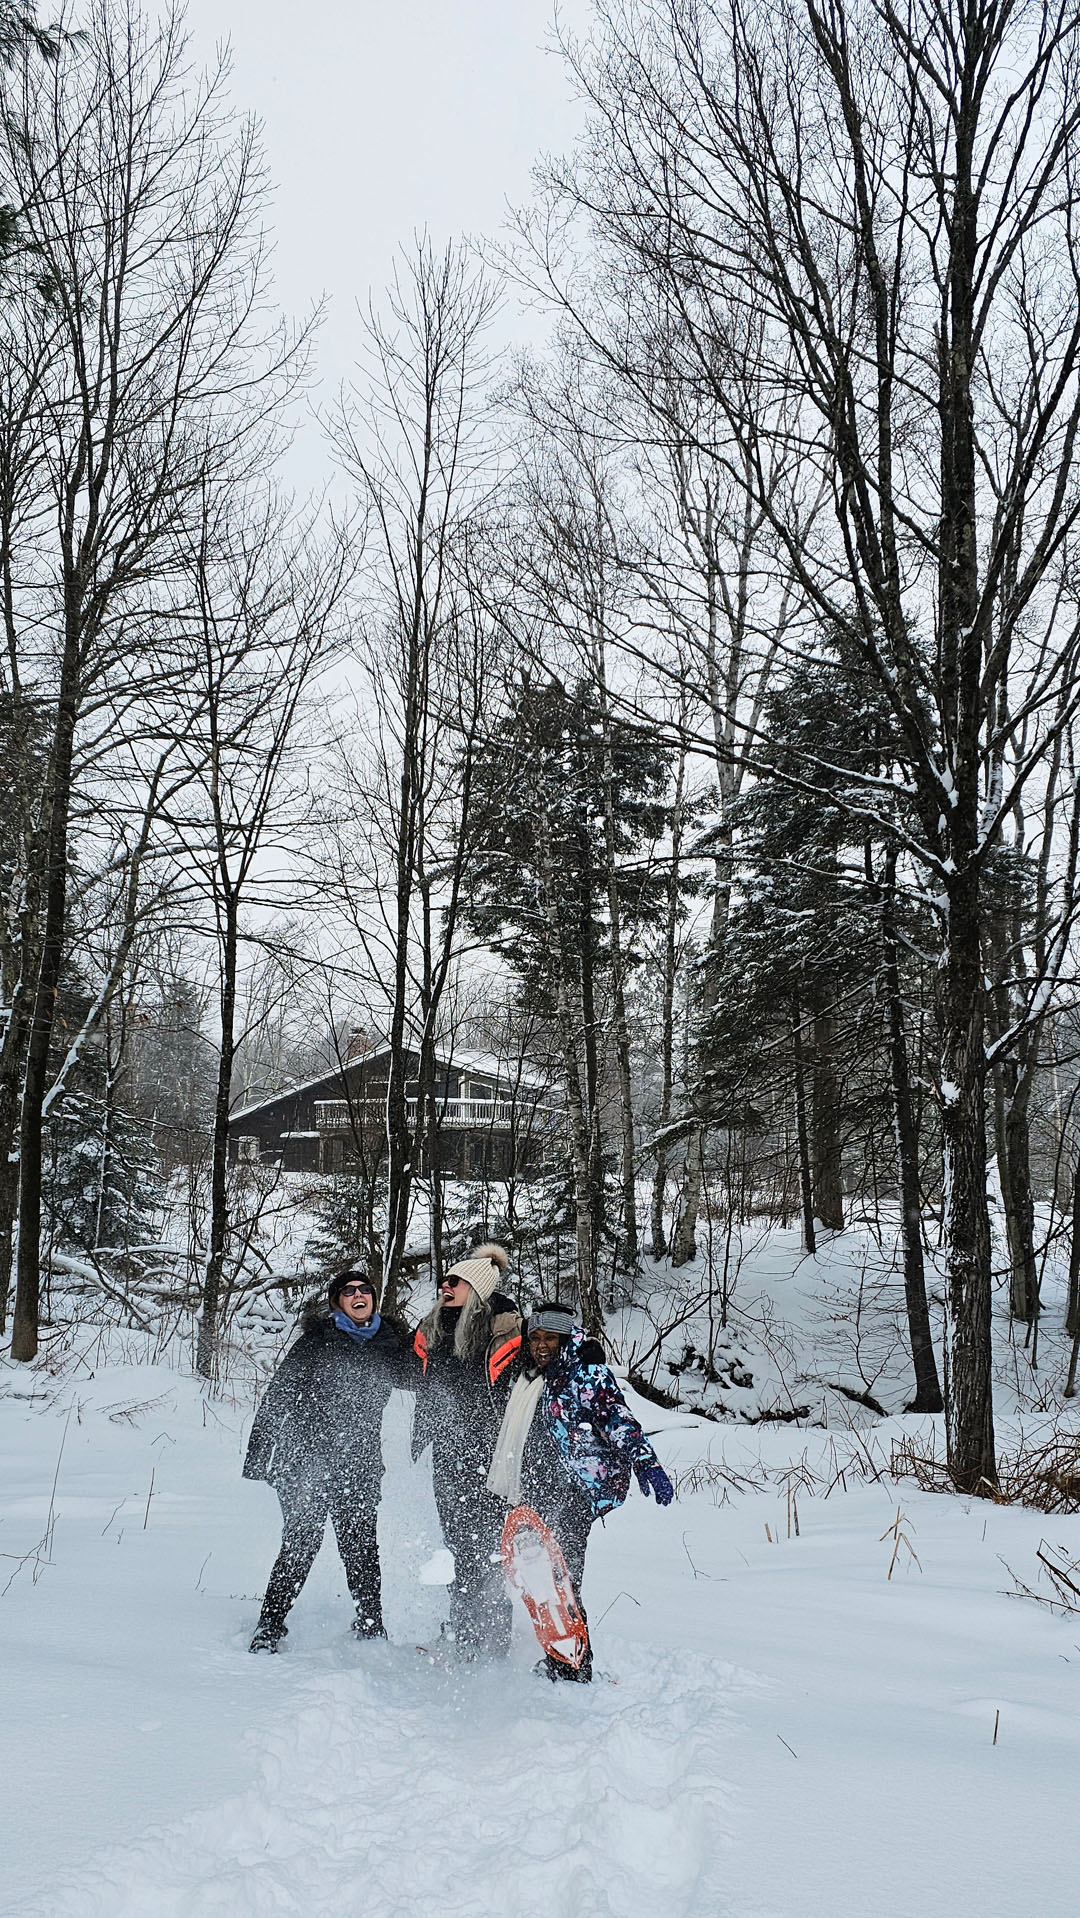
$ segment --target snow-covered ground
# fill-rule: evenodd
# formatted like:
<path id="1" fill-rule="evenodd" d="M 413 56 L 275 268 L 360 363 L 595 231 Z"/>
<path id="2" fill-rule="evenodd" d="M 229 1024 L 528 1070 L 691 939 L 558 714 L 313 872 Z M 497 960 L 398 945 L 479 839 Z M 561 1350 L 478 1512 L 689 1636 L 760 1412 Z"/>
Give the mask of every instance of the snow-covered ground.
<path id="1" fill-rule="evenodd" d="M 1080 1743 L 1080 1623 L 1008 1595 L 1011 1569 L 1035 1584 L 1041 1538 L 1080 1558 L 1080 1520 L 930 1495 L 876 1476 L 895 1436 L 930 1423 L 898 1418 L 855 1432 L 713 1422 L 635 1402 L 681 1492 L 667 1512 L 637 1494 L 593 1538 L 585 1584 L 599 1667 L 618 1682 L 555 1689 L 530 1675 L 536 1652 L 523 1615 L 509 1666 L 448 1671 L 417 1653 L 438 1627 L 444 1596 L 420 1577 L 440 1540 L 425 1467 L 408 1463 L 406 1401 L 391 1402 L 381 1526 L 390 1644 L 354 1645 L 342 1572 L 328 1544 L 296 1609 L 283 1656 L 253 1659 L 245 1650 L 278 1536 L 273 1492 L 238 1477 L 252 1403 L 249 1389 L 210 1398 L 184 1373 L 146 1362 L 146 1340 L 89 1329 L 49 1366 L 0 1366 L 0 1761 L 5 1813 L 0 1910 L 49 1918 L 421 1918 L 486 1918 L 489 1913 L 601 1918 L 1062 1918 L 1077 1907 L 1074 1802 Z"/>

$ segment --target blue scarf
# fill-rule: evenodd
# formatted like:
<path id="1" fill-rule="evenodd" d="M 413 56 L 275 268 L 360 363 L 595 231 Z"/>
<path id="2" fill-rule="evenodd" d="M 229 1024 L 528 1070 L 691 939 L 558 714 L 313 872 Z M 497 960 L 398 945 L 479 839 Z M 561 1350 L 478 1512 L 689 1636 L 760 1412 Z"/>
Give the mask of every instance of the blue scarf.
<path id="1" fill-rule="evenodd" d="M 342 1310 L 334 1310 L 333 1321 L 337 1327 L 359 1343 L 366 1343 L 372 1339 L 380 1327 L 381 1319 L 377 1311 L 366 1324 L 355 1324 Z"/>

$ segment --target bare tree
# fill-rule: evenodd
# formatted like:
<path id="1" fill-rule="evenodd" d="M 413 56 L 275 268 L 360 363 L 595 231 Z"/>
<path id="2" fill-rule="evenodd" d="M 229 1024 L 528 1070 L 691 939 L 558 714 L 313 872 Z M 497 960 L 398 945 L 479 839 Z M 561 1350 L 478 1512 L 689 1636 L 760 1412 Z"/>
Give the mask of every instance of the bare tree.
<path id="1" fill-rule="evenodd" d="M 196 1359 L 198 1372 L 212 1378 L 216 1362 L 229 1222 L 227 1168 L 235 1057 L 240 1042 L 238 972 L 244 939 L 266 937 L 265 916 L 288 886 L 289 857 L 303 828 L 311 825 L 304 721 L 315 683 L 332 659 L 341 630 L 341 604 L 351 565 L 347 544 L 334 536 L 320 549 L 311 522 L 295 523 L 271 495 L 260 498 L 248 491 L 208 511 L 192 556 L 193 600 L 189 686 L 191 701 L 190 741 L 194 805 L 174 822 L 184 842 L 184 856 L 211 906 L 217 958 L 218 1064 L 212 1128 L 208 1241 Z M 256 922 L 245 926 L 245 910 Z"/>
<path id="2" fill-rule="evenodd" d="M 1071 3 L 1000 9 L 986 0 L 836 0 L 718 5 L 709 0 L 614 0 L 577 65 L 595 108 L 591 148 L 567 191 L 590 215 L 602 246 L 630 258 L 679 310 L 686 371 L 725 411 L 783 564 L 810 619 L 844 634 L 895 715 L 913 824 L 900 824 L 885 784 L 868 777 L 852 801 L 893 837 L 937 915 L 939 934 L 940 1115 L 946 1162 L 945 1250 L 949 1298 L 948 1443 L 953 1483 L 967 1492 L 992 1490 L 996 1478 L 990 1369 L 990 1244 L 985 1185 L 984 871 L 1002 824 L 1072 718 L 1078 686 L 1078 631 L 1055 587 L 1071 557 L 1080 499 L 1076 483 L 1080 333 L 1075 225 L 1080 104 L 1072 81 L 1077 18 Z M 762 316 L 751 364 L 743 352 L 745 313 Z M 806 537 L 807 501 L 823 491 L 829 508 Z M 799 455 L 773 488 L 777 444 Z"/>
<path id="3" fill-rule="evenodd" d="M 221 72 L 204 83 L 189 80 L 178 17 L 147 27 L 135 11 L 96 0 L 47 66 L 28 56 L 13 68 L 0 117 L 0 169 L 34 268 L 33 296 L 8 304 L 4 319 L 20 366 L 33 435 L 33 474 L 22 482 L 21 546 L 12 556 L 9 632 L 18 638 L 23 687 L 32 681 L 43 728 L 44 759 L 27 880 L 23 958 L 10 1025 L 15 1059 L 24 1033 L 19 1151 L 19 1245 L 13 1356 L 30 1359 L 37 1349 L 42 1122 L 69 906 L 72 816 L 79 737 L 89 700 L 110 692 L 118 731 L 168 674 L 168 639 L 183 517 L 208 483 L 253 470 L 268 451 L 264 424 L 287 386 L 288 344 L 265 338 L 258 314 L 263 278 L 262 245 L 255 218 L 261 184 L 252 129 L 234 124 L 221 103 Z"/>
<path id="4" fill-rule="evenodd" d="M 664 904 L 663 935 L 657 959 L 660 982 L 660 1046 L 661 1088 L 655 1127 L 659 1136 L 650 1207 L 650 1249 L 653 1259 L 663 1258 L 668 1248 L 665 1214 L 665 1202 L 670 1153 L 665 1130 L 672 1120 L 676 1078 L 676 993 L 680 970 L 686 961 L 685 939 L 680 939 L 680 900 L 688 808 L 686 747 L 682 744 L 677 756 L 671 816 L 671 838 L 668 880 Z"/>
<path id="5" fill-rule="evenodd" d="M 628 1002 L 630 976 L 635 963 L 633 917 L 627 906 L 613 723 L 619 690 L 611 686 L 612 652 L 632 616 L 634 582 L 629 559 L 633 539 L 619 496 L 618 480 L 601 438 L 588 421 L 589 401 L 569 362 L 550 381 L 528 368 L 516 389 L 516 406 L 531 425 L 531 441 L 513 515 L 508 564 L 519 609 L 515 637 L 541 675 L 549 670 L 593 689 L 600 748 L 599 780 L 606 921 L 605 981 L 610 1002 L 609 1031 L 596 1030 L 594 1047 L 610 1051 L 616 1087 L 621 1223 L 620 1258 L 629 1271 L 637 1267 L 640 1255 L 637 1203 L 637 1145 Z M 601 1141 L 597 1072 L 586 1073 L 587 1128 L 595 1132 L 597 1162 Z"/>
<path id="6" fill-rule="evenodd" d="M 469 580 L 479 552 L 473 529 L 494 475 L 483 423 L 483 388 L 491 367 L 483 344 L 498 296 L 461 247 L 437 254 L 423 241 L 390 292 L 388 316 L 368 318 L 366 385 L 344 402 L 332 431 L 337 454 L 356 483 L 370 531 L 367 551 L 368 593 L 356 640 L 371 739 L 348 754 L 336 892 L 386 994 L 390 1055 L 386 1100 L 388 1215 L 383 1256 L 384 1300 L 393 1313 L 419 1160 L 425 1156 L 432 1182 L 432 1245 L 436 1262 L 440 1255 L 435 1048 L 443 999 L 457 953 L 472 770 L 495 716 L 488 662 L 494 635 Z M 411 1045 L 420 1055 L 416 1124 L 410 1123 L 406 1052 Z"/>
<path id="7" fill-rule="evenodd" d="M 1074 727 L 1060 724 L 1043 767 L 1024 793 L 1018 793 L 987 869 L 985 956 L 989 987 L 988 1056 L 992 1071 L 994 1136 L 1010 1266 L 1010 1307 L 1014 1317 L 1028 1323 L 1032 1360 L 1036 1359 L 1040 1290 L 1035 1238 L 1035 1197 L 1031 1161 L 1031 1104 L 1055 998 L 1075 991 L 1076 973 L 1073 930 L 1076 913 L 1077 863 L 1080 852 L 1080 786 L 1071 762 L 1075 744 Z M 1075 694 L 1067 682 L 1059 692 L 1068 705 Z"/>
<path id="8" fill-rule="evenodd" d="M 688 1111 L 679 1116 L 687 1159 L 671 1249 L 673 1265 L 695 1258 L 710 1120 L 705 1087 L 718 1066 L 708 1050 L 731 897 L 734 811 L 749 767 L 748 742 L 756 737 L 764 692 L 785 649 L 798 642 L 799 595 L 790 589 L 759 493 L 783 491 L 794 454 L 780 437 L 768 451 L 773 464 L 766 480 L 731 426 L 730 413 L 687 361 L 681 300 L 660 274 L 643 275 L 633 250 L 605 245 L 599 272 L 592 247 L 581 264 L 567 248 L 566 213 L 579 199 L 581 183 L 553 167 L 543 179 L 539 203 L 518 216 L 518 246 L 503 257 L 507 267 L 563 315 L 562 353 L 579 369 L 571 404 L 562 407 L 562 437 L 581 435 L 585 418 L 594 440 L 617 457 L 636 523 L 636 539 L 621 554 L 637 588 L 634 615 L 617 634 L 617 646 L 639 669 L 632 681 L 620 676 L 618 705 L 652 722 L 662 710 L 679 709 L 678 746 L 709 758 L 716 787 L 710 936 L 703 944 L 698 980 L 698 1055 Z M 740 313 L 742 364 L 728 360 L 724 372 L 730 381 L 751 367 L 761 339 L 761 311 L 747 304 Z M 822 501 L 811 494 L 802 506 L 807 537 Z"/>

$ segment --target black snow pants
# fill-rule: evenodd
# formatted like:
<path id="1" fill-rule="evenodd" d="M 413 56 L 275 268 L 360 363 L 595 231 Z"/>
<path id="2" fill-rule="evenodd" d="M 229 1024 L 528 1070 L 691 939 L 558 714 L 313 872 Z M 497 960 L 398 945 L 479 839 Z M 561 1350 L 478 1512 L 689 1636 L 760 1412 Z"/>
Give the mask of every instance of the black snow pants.
<path id="1" fill-rule="evenodd" d="M 570 1482 L 553 1484 L 549 1481 L 532 1486 L 531 1502 L 561 1548 L 573 1586 L 579 1610 L 588 1631 L 587 1615 L 581 1596 L 586 1551 L 593 1518 L 593 1511 L 587 1495 Z M 575 1679 L 579 1682 L 590 1682 L 592 1675 L 592 1647 L 589 1639 L 582 1662 L 576 1673 L 561 1661 L 548 1657 L 545 1664 L 552 1679 Z"/>
<path id="2" fill-rule="evenodd" d="M 507 1657 L 511 1641 L 512 1609 L 501 1561 L 501 1538 L 506 1515 L 506 1503 L 489 1493 L 478 1470 L 475 1475 L 461 1472 L 459 1461 L 435 1456 L 434 1467 L 434 1491 L 445 1543 L 454 1558 L 455 1576 L 449 1588 L 450 1628 L 456 1647 L 463 1656 Z"/>
<path id="3" fill-rule="evenodd" d="M 373 1499 L 358 1499 L 356 1487 L 319 1481 L 277 1487 L 283 1518 L 282 1544 L 270 1576 L 258 1624 L 277 1634 L 284 1630 L 286 1617 L 306 1580 L 323 1541 L 326 1518 L 330 1517 L 351 1595 L 357 1607 L 355 1630 L 362 1636 L 384 1636 L 381 1599 L 381 1579 L 377 1538 L 378 1484 Z"/>

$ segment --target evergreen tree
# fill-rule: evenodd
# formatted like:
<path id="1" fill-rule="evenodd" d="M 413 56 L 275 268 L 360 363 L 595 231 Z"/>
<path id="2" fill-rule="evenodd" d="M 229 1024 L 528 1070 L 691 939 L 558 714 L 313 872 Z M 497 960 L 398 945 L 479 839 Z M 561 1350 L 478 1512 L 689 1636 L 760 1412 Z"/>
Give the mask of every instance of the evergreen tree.
<path id="1" fill-rule="evenodd" d="M 918 1410 L 940 1410 L 941 1398 L 929 1326 L 922 1252 L 920 1150 L 905 1025 L 905 954 L 929 939 L 925 917 L 897 888 L 897 847 L 904 803 L 900 779 L 892 819 L 877 796 L 872 807 L 859 804 L 869 782 L 904 773 L 902 752 L 887 705 L 840 634 L 829 634 L 816 654 L 800 660 L 766 698 L 762 727 L 770 739 L 784 742 L 737 808 L 742 874 L 741 892 L 731 915 L 707 1057 L 725 1060 L 700 1089 L 705 1110 L 731 1116 L 738 1093 L 752 1098 L 761 1086 L 762 1057 L 787 1057 L 795 1114 L 801 1202 L 807 1248 L 815 1249 L 815 1219 L 833 1230 L 843 1225 L 842 1167 L 845 1132 L 862 1141 L 894 1134 L 902 1223 L 906 1295 Z"/>
<path id="2" fill-rule="evenodd" d="M 373 1182 L 364 1167 L 358 1165 L 329 1175 L 320 1181 L 315 1198 L 316 1227 L 306 1243 L 305 1252 L 321 1273 L 328 1277 L 348 1261 L 357 1260 L 368 1263 L 373 1273 L 379 1273 L 381 1257 L 381 1237 L 376 1224 L 376 1212 L 385 1212 L 385 1204 L 376 1206 Z"/>
<path id="3" fill-rule="evenodd" d="M 80 1053 L 76 1064 L 66 1077 L 64 1096 L 47 1112 L 42 1149 L 50 1174 L 43 1187 L 43 1248 L 75 1255 L 98 1251 L 121 1252 L 148 1236 L 161 1203 L 163 1188 L 149 1128 L 139 1121 L 126 1097 L 123 1033 L 113 1033 L 107 1024 Z M 52 1071 L 59 1069 L 68 1040 L 82 1027 L 92 996 L 82 977 L 69 965 L 60 993 L 54 1032 Z"/>
<path id="4" fill-rule="evenodd" d="M 513 693 L 507 718 L 474 772 L 472 844 L 478 846 L 469 875 L 469 919 L 484 942 L 503 955 L 517 974 L 524 1007 L 551 1022 L 560 1048 L 570 1127 L 581 1306 L 590 1332 L 599 1332 L 602 1323 L 597 1276 L 599 1247 L 609 1230 L 605 1190 L 606 1023 L 610 957 L 607 933 L 610 893 L 604 805 L 614 824 L 624 969 L 640 963 L 640 927 L 662 898 L 662 884 L 647 854 L 667 823 L 672 752 L 657 731 L 604 714 L 596 689 L 585 678 L 566 685 L 555 676 L 523 674 Z"/>

